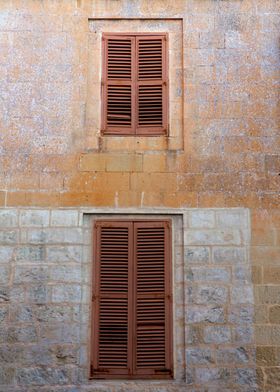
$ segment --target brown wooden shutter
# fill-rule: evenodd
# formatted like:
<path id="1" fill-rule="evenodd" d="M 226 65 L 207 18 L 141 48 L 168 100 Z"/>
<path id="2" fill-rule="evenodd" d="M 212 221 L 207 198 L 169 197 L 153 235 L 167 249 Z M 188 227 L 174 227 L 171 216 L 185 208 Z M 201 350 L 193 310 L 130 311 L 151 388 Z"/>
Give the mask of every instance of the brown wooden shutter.
<path id="1" fill-rule="evenodd" d="M 103 37 L 103 78 L 102 99 L 103 103 L 102 112 L 102 128 L 104 134 L 113 135 L 160 135 L 167 134 L 168 93 L 167 58 L 167 34 L 157 34 L 153 35 L 147 34 L 136 34 L 126 35 L 105 33 Z"/>
<path id="2" fill-rule="evenodd" d="M 163 375 L 170 376 L 172 372 L 171 357 L 171 280 L 170 257 L 170 231 L 168 222 L 135 222 L 134 227 L 134 232 L 136 276 L 135 295 L 136 300 L 135 309 L 135 323 L 136 345 L 135 352 L 136 356 L 134 372 L 138 375 Z"/>
<path id="3" fill-rule="evenodd" d="M 103 36 L 103 89 L 102 93 L 103 99 L 103 122 L 102 126 L 105 134 L 125 134 L 129 135 L 133 133 L 135 118 L 135 97 L 134 99 L 135 90 L 133 81 L 135 77 L 135 46 L 133 37 L 113 35 L 107 36 Z"/>
<path id="4" fill-rule="evenodd" d="M 140 36 L 136 38 L 137 72 L 137 134 L 144 134 L 148 135 L 165 134 L 167 126 L 167 41 L 167 36 Z"/>
<path id="5" fill-rule="evenodd" d="M 92 365 L 95 376 L 127 375 L 129 374 L 132 360 L 129 348 L 131 345 L 131 318 L 129 316 L 132 298 L 129 295 L 129 281 L 132 281 L 132 224 L 128 222 L 97 222 L 95 227 L 96 231 L 96 255 L 93 285 L 93 338 Z"/>
<path id="6" fill-rule="evenodd" d="M 93 335 L 92 358 L 92 377 L 99 378 L 170 378 L 172 374 L 172 347 L 171 324 L 172 320 L 171 299 L 171 271 L 170 224 L 166 221 L 100 221 L 95 224 L 95 242 L 96 256 L 94 272 L 93 299 Z"/>

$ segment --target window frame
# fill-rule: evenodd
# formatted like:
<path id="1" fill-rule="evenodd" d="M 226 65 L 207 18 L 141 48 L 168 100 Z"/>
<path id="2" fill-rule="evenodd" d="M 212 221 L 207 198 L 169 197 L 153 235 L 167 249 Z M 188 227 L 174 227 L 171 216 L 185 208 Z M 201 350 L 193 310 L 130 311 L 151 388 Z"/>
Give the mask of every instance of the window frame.
<path id="1" fill-rule="evenodd" d="M 148 379 L 152 380 L 167 379 L 171 380 L 174 376 L 173 327 L 173 282 L 172 259 L 172 219 L 167 219 L 116 219 L 96 219 L 93 223 L 93 241 L 94 251 L 93 253 L 94 261 L 92 272 L 92 305 L 90 355 L 90 380 L 106 379 L 108 380 L 121 379 L 131 380 L 136 379 Z M 118 372 L 114 372 L 109 375 L 94 373 L 93 364 L 96 360 L 94 353 L 97 332 L 99 327 L 97 325 L 98 316 L 97 303 L 95 300 L 96 287 L 99 283 L 100 277 L 99 273 L 100 264 L 97 260 L 98 253 L 100 249 L 100 245 L 98 242 L 98 237 L 97 226 L 101 224 L 118 224 L 123 225 L 130 224 L 132 229 L 132 243 L 128 245 L 133 248 L 133 259 L 136 254 L 136 226 L 140 223 L 149 224 L 145 227 L 150 227 L 154 224 L 161 227 L 167 228 L 165 241 L 164 245 L 165 249 L 165 265 L 166 269 L 165 274 L 165 295 L 169 300 L 166 305 L 165 312 L 165 327 L 167 334 L 165 337 L 165 350 L 167 354 L 166 360 L 170 367 L 169 373 L 165 374 L 159 371 L 159 374 L 149 374 L 141 371 L 136 374 L 118 374 Z M 136 298 L 137 298 L 135 286 L 132 288 L 134 305 L 132 320 L 127 319 L 129 325 L 131 322 L 131 331 L 128 332 L 128 343 L 134 346 L 129 349 L 128 356 L 136 355 L 136 348 L 135 337 L 129 337 L 133 330 L 136 334 Z M 132 286 L 137 275 L 129 277 L 128 283 L 128 287 Z M 133 269 L 137 268 L 137 259 L 132 260 L 134 264 Z"/>
<path id="2" fill-rule="evenodd" d="M 102 32 L 102 46 L 101 89 L 101 136 L 131 136 L 136 137 L 147 136 L 156 137 L 169 136 L 169 55 L 168 57 L 169 47 L 168 32 Z M 108 84 L 107 75 L 107 62 L 106 39 L 111 37 L 113 38 L 120 37 L 120 39 L 128 38 L 135 38 L 135 48 L 133 48 L 131 71 L 131 84 L 132 88 L 131 93 L 131 115 L 132 119 L 131 124 L 131 131 L 129 132 L 122 127 L 115 127 L 108 129 L 107 122 L 107 92 L 106 88 Z M 136 48 L 138 39 L 139 37 L 155 38 L 162 37 L 165 43 L 162 47 L 163 48 L 162 57 L 162 74 L 161 85 L 163 86 L 162 93 L 162 127 L 140 126 L 138 124 L 138 85 L 141 85 L 142 80 L 138 80 L 138 56 Z M 154 79 L 154 83 L 160 84 L 160 79 Z M 153 80 L 149 80 L 147 84 L 152 84 Z"/>

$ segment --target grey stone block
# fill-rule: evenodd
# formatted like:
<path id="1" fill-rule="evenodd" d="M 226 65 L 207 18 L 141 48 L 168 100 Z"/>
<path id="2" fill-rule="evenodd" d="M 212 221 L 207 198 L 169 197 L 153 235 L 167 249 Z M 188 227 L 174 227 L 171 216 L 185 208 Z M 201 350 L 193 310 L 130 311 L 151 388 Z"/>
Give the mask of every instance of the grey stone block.
<path id="1" fill-rule="evenodd" d="M 1 285 L 5 285 L 9 282 L 10 278 L 10 275 L 11 271 L 10 266 L 6 265 L 0 265 L 0 283 Z"/>
<path id="2" fill-rule="evenodd" d="M 81 286 L 77 285 L 58 285 L 57 283 L 57 285 L 53 287 L 52 298 L 53 302 L 68 302 L 79 303 L 81 300 Z"/>
<path id="3" fill-rule="evenodd" d="M 247 223 L 247 215 L 246 210 L 222 210 L 216 212 L 216 216 L 217 226 L 227 228 L 238 227 L 242 228 L 246 227 Z"/>
<path id="4" fill-rule="evenodd" d="M 2 286 L 4 287 L 0 287 L 0 304 L 2 303 L 15 302 L 19 303 L 20 302 L 24 302 L 25 300 L 25 291 L 23 287 L 8 287 Z"/>
<path id="5" fill-rule="evenodd" d="M 221 348 L 217 350 L 217 362 L 222 365 L 223 364 L 233 364 L 231 365 L 248 363 L 249 361 L 253 359 L 252 352 L 251 354 L 250 349 L 243 347 L 238 347 L 236 348 Z"/>
<path id="6" fill-rule="evenodd" d="M 24 245 L 17 248 L 15 253 L 15 257 L 17 261 L 22 262 L 40 262 L 44 261 L 45 255 L 45 251 L 44 247 L 40 245 L 38 246 L 32 246 Z"/>
<path id="7" fill-rule="evenodd" d="M 27 241 L 32 244 L 56 244 L 60 245 L 60 243 L 73 245 L 74 244 L 83 244 L 83 234 L 81 228 L 50 228 L 48 229 L 31 229 L 27 231 Z"/>
<path id="8" fill-rule="evenodd" d="M 29 343 L 36 342 L 37 340 L 37 332 L 34 326 L 35 325 L 25 325 L 23 326 L 10 326 L 4 327 L 0 329 L 0 343 Z"/>
<path id="9" fill-rule="evenodd" d="M 16 230 L 12 230 L 8 231 L 0 231 L 0 245 L 5 245 L 16 244 L 18 241 L 18 231 Z"/>
<path id="10" fill-rule="evenodd" d="M 46 249 L 46 260 L 49 262 L 81 262 L 82 260 L 82 254 L 83 250 L 81 246 L 65 246 L 61 247 L 57 246 L 47 246 Z"/>
<path id="11" fill-rule="evenodd" d="M 54 226 L 78 226 L 78 211 L 68 210 L 54 210 L 52 211 L 51 212 L 51 225 Z"/>
<path id="12" fill-rule="evenodd" d="M 15 304 L 11 304 L 13 305 L 10 305 L 10 313 L 11 321 L 14 322 L 32 322 L 33 320 L 33 311 L 31 306 L 23 304 L 19 305 Z"/>
<path id="13" fill-rule="evenodd" d="M 9 309 L 7 305 L 4 305 L 0 306 L 0 326 L 3 323 L 8 321 L 9 311 Z"/>
<path id="14" fill-rule="evenodd" d="M 35 367 L 37 368 L 27 368 L 17 369 L 16 379 L 19 385 L 56 385 L 70 384 L 71 382 L 69 376 L 69 370 L 65 369 L 53 368 L 41 368 Z"/>
<path id="15" fill-rule="evenodd" d="M 239 247 L 214 247 L 213 250 L 213 260 L 215 263 L 228 264 L 233 264 L 242 263 L 246 262 L 247 258 L 245 248 Z"/>
<path id="16" fill-rule="evenodd" d="M 41 344 L 35 345 L 31 345 L 29 344 L 24 346 L 24 348 L 21 347 L 22 357 L 22 362 L 23 366 L 21 367 L 34 366 L 45 366 L 54 364 L 54 358 L 52 352 L 52 348 L 47 345 L 45 346 Z"/>
<path id="17" fill-rule="evenodd" d="M 59 345 L 52 347 L 52 351 L 55 358 L 56 363 L 59 365 L 74 364 L 78 364 L 79 360 L 79 347 L 77 346 Z"/>
<path id="18" fill-rule="evenodd" d="M 64 343 L 75 344 L 80 342 L 80 332 L 81 328 L 79 324 L 59 323 L 42 323 L 40 327 L 40 340 L 45 344 L 62 344 Z"/>
<path id="19" fill-rule="evenodd" d="M 186 280 L 194 281 L 195 282 L 199 281 L 210 282 L 210 281 L 227 283 L 231 280 L 230 272 L 228 269 L 224 268 L 220 268 L 198 267 L 192 267 L 187 270 L 186 275 Z"/>
<path id="20" fill-rule="evenodd" d="M 40 227 L 44 227 L 49 225 L 49 211 L 47 210 L 22 210 L 20 213 L 20 225 L 23 227 L 36 227 L 36 226 Z"/>
<path id="21" fill-rule="evenodd" d="M 205 368 L 199 368 L 195 369 L 195 374 L 196 382 L 197 384 L 206 385 L 225 385 L 230 383 L 232 377 L 229 369 L 221 368 L 209 368 L 203 367 Z"/>
<path id="22" fill-rule="evenodd" d="M 36 283 L 43 282 L 47 281 L 49 277 L 48 274 L 48 267 L 46 266 L 16 266 L 15 270 L 14 283 Z"/>
<path id="23" fill-rule="evenodd" d="M 196 292 L 195 299 L 197 304 L 223 304 L 227 302 L 228 294 L 228 289 L 224 287 L 218 286 L 198 286 L 196 290 Z"/>
<path id="24" fill-rule="evenodd" d="M 186 322 L 189 323 L 199 323 L 203 322 L 214 323 L 223 323 L 225 320 L 224 310 L 222 307 L 210 306 L 187 306 L 186 313 Z"/>
<path id="25" fill-rule="evenodd" d="M 239 326 L 233 329 L 233 337 L 235 342 L 239 344 L 249 344 L 253 343 L 254 331 L 252 326 Z"/>
<path id="26" fill-rule="evenodd" d="M 29 285 L 27 289 L 27 297 L 29 302 L 31 303 L 40 304 L 44 304 L 50 301 L 51 299 L 51 289 L 50 287 L 43 284 L 38 284 L 36 285 Z"/>
<path id="27" fill-rule="evenodd" d="M 240 306 L 230 306 L 229 309 L 229 314 L 228 319 L 230 323 L 237 324 L 252 324 L 254 319 L 254 309 L 253 305 L 242 305 Z"/>
<path id="28" fill-rule="evenodd" d="M 213 353 L 210 349 L 206 348 L 202 349 L 203 348 L 187 348 L 186 351 L 186 356 L 187 366 L 192 365 L 210 365 L 214 363 L 215 363 L 215 361 Z"/>
<path id="29" fill-rule="evenodd" d="M 210 253 L 209 248 L 203 247 L 189 247 L 185 249 L 184 257 L 185 261 L 186 264 L 191 263 L 209 263 L 210 259 Z"/>
<path id="30" fill-rule="evenodd" d="M 192 369 L 188 367 L 186 370 L 186 378 L 185 380 L 187 385 L 190 385 L 194 383 L 194 373 L 193 369 Z"/>
<path id="31" fill-rule="evenodd" d="M 246 283 L 248 284 L 252 282 L 252 275 L 251 268 L 247 266 L 241 265 L 237 265 L 233 267 L 233 281 L 236 281 L 236 284 L 242 284 L 240 283 L 246 284 Z"/>
<path id="32" fill-rule="evenodd" d="M 239 286 L 237 287 L 233 287 L 231 290 L 231 300 L 232 304 L 252 304 L 254 303 L 253 288 L 252 286 Z"/>
<path id="33" fill-rule="evenodd" d="M 187 245 L 202 245 L 206 246 L 213 245 L 240 245 L 241 241 L 240 232 L 235 229 L 213 230 L 201 229 L 194 230 L 185 230 L 184 235 L 184 243 Z"/>
<path id="34" fill-rule="evenodd" d="M 203 330 L 201 326 L 199 325 L 187 325 L 185 329 L 185 339 L 187 344 L 192 345 L 196 345 L 204 343 L 203 338 Z"/>
<path id="35" fill-rule="evenodd" d="M 1 210 L 0 213 L 0 228 L 9 227 L 16 227 L 18 224 L 18 215 L 17 210 L 12 210 L 9 209 L 5 210 Z"/>
<path id="36" fill-rule="evenodd" d="M 256 370 L 251 368 L 239 368 L 241 369 L 236 369 L 233 371 L 234 375 L 234 379 L 235 383 L 239 385 L 248 387 L 257 388 L 258 386 L 257 379 Z"/>
<path id="37" fill-rule="evenodd" d="M 3 263 L 9 263 L 13 258 L 14 253 L 14 249 L 13 247 L 5 246 L 1 246 L 0 249 L 0 264 Z"/>
<path id="38" fill-rule="evenodd" d="M 54 282 L 58 281 L 67 282 L 81 282 L 81 268 L 82 267 L 78 266 L 66 265 L 68 266 L 56 266 L 51 268 L 50 273 L 50 279 Z"/>
<path id="39" fill-rule="evenodd" d="M 3 366 L 6 364 L 11 364 L 15 362 L 15 361 L 19 362 L 22 358 L 22 354 L 23 350 L 22 351 L 22 346 L 10 345 L 2 345 L 1 343 L 0 348 L 0 356 L 1 366 Z M 0 378 L 0 384 L 2 383 Z"/>
<path id="40" fill-rule="evenodd" d="M 214 211 L 204 210 L 195 210 L 189 212 L 189 221 L 190 227 L 195 228 L 213 228 L 215 225 L 215 218 Z"/>
<path id="41" fill-rule="evenodd" d="M 207 343 L 211 343 L 218 344 L 231 342 L 231 332 L 230 327 L 226 326 L 206 326 L 204 330 L 204 341 Z"/>
<path id="42" fill-rule="evenodd" d="M 55 321 L 59 322 L 63 321 L 66 322 L 70 322 L 73 318 L 74 308 L 70 306 L 64 305 L 57 305 L 49 304 L 47 305 L 37 305 L 34 312 L 35 314 L 36 319 L 41 322 L 50 322 Z"/>

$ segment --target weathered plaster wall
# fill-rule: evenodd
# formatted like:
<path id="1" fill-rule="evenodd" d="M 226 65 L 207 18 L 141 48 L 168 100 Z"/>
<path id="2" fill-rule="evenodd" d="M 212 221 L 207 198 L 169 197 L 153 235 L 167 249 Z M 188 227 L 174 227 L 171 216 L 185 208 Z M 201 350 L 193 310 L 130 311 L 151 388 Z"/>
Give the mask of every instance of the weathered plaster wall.
<path id="1" fill-rule="evenodd" d="M 96 392 L 139 391 L 144 392 L 201 391 L 206 389 L 210 392 L 225 391 L 253 391 L 256 385 L 256 359 L 253 325 L 253 291 L 251 267 L 248 257 L 250 236 L 249 223 L 249 211 L 245 209 L 141 209 L 128 211 L 119 209 L 46 209 L 10 208 L 0 210 L 0 358 L 1 362 L 0 377 L 0 391 L 13 392 L 63 391 L 68 392 L 89 391 Z M 91 293 L 93 256 L 92 241 L 93 219 L 140 218 L 172 219 L 173 283 L 174 311 L 173 317 L 174 331 L 174 381 L 121 382 L 88 381 L 90 358 Z"/>
<path id="2" fill-rule="evenodd" d="M 251 256 L 255 289 L 255 317 L 259 387 L 266 391 L 277 391 L 279 383 L 280 357 L 280 312 L 279 303 L 280 281 L 280 242 L 279 177 L 280 157 L 279 109 L 279 29 L 280 9 L 278 0 L 76 0 L 0 0 L 0 203 L 3 207 L 24 206 L 49 206 L 160 207 L 247 207 L 251 209 L 252 223 L 252 239 Z M 171 96 L 184 104 L 182 146 L 178 148 L 175 139 L 119 138 L 100 138 L 99 125 L 91 115 L 90 76 L 92 69 L 88 49 L 92 44 L 89 19 L 99 18 L 182 18 L 183 30 L 182 69 L 170 69 L 171 78 L 182 78 L 183 88 Z M 173 122 L 172 129 L 176 132 L 177 126 Z"/>

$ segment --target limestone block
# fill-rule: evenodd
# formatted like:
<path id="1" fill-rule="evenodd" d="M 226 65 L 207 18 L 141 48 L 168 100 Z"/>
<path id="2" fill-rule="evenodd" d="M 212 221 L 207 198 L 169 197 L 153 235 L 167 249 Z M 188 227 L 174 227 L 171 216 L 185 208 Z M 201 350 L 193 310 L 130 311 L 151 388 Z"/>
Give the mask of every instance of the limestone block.
<path id="1" fill-rule="evenodd" d="M 186 275 L 186 280 L 197 282 L 198 281 L 211 282 L 209 281 L 217 282 L 226 283 L 230 282 L 230 271 L 226 268 L 217 268 L 197 267 L 192 267 L 187 270 Z"/>
<path id="2" fill-rule="evenodd" d="M 184 236 L 186 245 L 241 245 L 241 240 L 239 231 L 235 229 L 229 230 L 231 229 L 217 230 L 205 230 L 185 230 Z"/>
<path id="3" fill-rule="evenodd" d="M 231 331 L 230 327 L 226 326 L 209 326 L 204 328 L 204 337 L 205 343 L 213 343 L 218 344 L 231 342 Z"/>
<path id="4" fill-rule="evenodd" d="M 16 248 L 15 253 L 15 257 L 16 261 L 21 262 L 43 262 L 45 257 L 45 250 L 43 246 L 35 246 L 23 245 Z"/>
<path id="5" fill-rule="evenodd" d="M 33 210 L 35 211 L 29 210 L 22 210 L 20 213 L 20 225 L 29 227 L 36 226 L 40 226 L 38 227 L 44 226 L 48 226 L 49 224 L 49 211 L 47 210 Z"/>
<path id="6" fill-rule="evenodd" d="M 10 231 L 0 231 L 0 245 L 3 245 L 16 244 L 18 239 L 18 232 L 17 230 L 14 230 Z"/>
<path id="7" fill-rule="evenodd" d="M 213 354 L 210 349 L 206 348 L 207 349 L 197 348 L 190 348 L 186 349 L 186 356 L 187 366 L 194 365 L 210 365 L 216 362 Z"/>
<path id="8" fill-rule="evenodd" d="M 81 262 L 82 260 L 82 251 L 84 249 L 80 246 L 71 246 L 64 245 L 66 246 L 47 246 L 46 249 L 46 260 L 49 262 L 61 263 L 68 262 Z"/>
<path id="9" fill-rule="evenodd" d="M 58 284 L 53 287 L 52 298 L 53 302 L 64 302 L 79 303 L 81 300 L 81 289 L 80 285 L 64 285 Z"/>
<path id="10" fill-rule="evenodd" d="M 203 210 L 193 210 L 195 211 L 190 211 L 189 216 L 189 224 L 191 228 L 214 228 L 215 224 L 215 218 L 214 211 L 208 211 L 210 210 L 205 211 Z"/>
<path id="11" fill-rule="evenodd" d="M 0 226 L 1 228 L 8 227 L 14 227 L 18 225 L 18 214 L 17 210 L 13 210 L 9 209 L 10 210 L 4 210 L 0 211 Z"/>
<path id="12" fill-rule="evenodd" d="M 213 260 L 215 263 L 228 264 L 244 263 L 247 259 L 246 250 L 242 247 L 213 247 Z"/>
<path id="13" fill-rule="evenodd" d="M 202 306 L 198 306 L 188 305 L 185 312 L 186 322 L 190 324 L 193 323 L 200 323 L 204 322 L 209 323 L 223 323 L 225 320 L 225 316 L 223 307 L 219 306 L 205 306 L 207 305 Z"/>
<path id="14" fill-rule="evenodd" d="M 254 359 L 251 350 L 244 347 L 240 346 L 241 347 L 233 348 L 220 348 L 217 352 L 217 363 L 221 364 L 245 364 L 249 362 L 250 360 Z"/>
<path id="15" fill-rule="evenodd" d="M 210 259 L 210 249 L 206 247 L 200 247 L 202 246 L 198 247 L 187 247 L 184 252 L 185 262 L 188 266 L 189 263 L 197 263 L 202 264 L 209 263 Z"/>
<path id="16" fill-rule="evenodd" d="M 64 210 L 55 210 L 51 211 L 51 226 L 78 226 L 78 211 Z"/>

